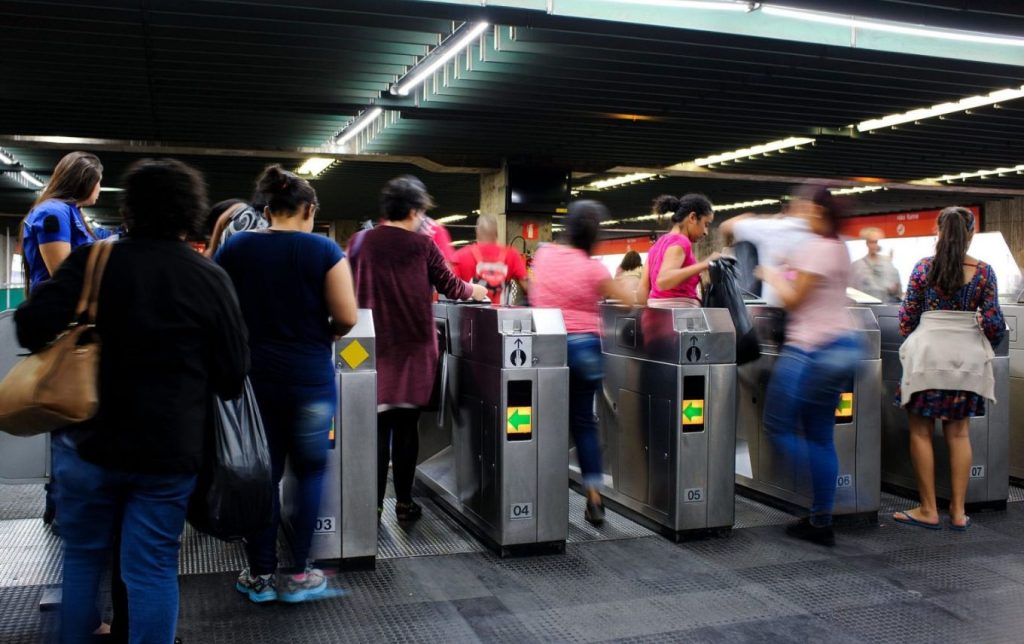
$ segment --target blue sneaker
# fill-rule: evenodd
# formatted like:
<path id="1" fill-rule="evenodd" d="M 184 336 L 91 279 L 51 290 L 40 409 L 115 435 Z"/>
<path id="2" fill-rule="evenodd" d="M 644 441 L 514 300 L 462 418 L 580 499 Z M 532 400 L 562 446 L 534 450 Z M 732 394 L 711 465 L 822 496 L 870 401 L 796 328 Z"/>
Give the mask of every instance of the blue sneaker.
<path id="1" fill-rule="evenodd" d="M 249 569 L 245 568 L 239 575 L 235 588 L 240 592 L 248 596 L 249 600 L 255 603 L 262 603 L 274 601 L 278 599 L 278 594 L 276 590 L 276 579 L 274 574 L 252 576 Z"/>
<path id="2" fill-rule="evenodd" d="M 313 567 L 308 564 L 303 573 L 294 575 L 282 575 L 282 581 L 283 589 L 279 596 L 280 601 L 288 603 L 299 603 L 314 599 L 324 594 L 327 589 L 327 580 L 322 570 Z"/>

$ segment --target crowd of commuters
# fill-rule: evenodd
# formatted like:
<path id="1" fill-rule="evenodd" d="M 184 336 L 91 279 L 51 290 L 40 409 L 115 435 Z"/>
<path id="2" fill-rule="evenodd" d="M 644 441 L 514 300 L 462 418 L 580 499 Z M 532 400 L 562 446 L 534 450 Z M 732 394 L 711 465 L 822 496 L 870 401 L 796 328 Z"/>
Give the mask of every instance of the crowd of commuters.
<path id="1" fill-rule="evenodd" d="M 430 306 L 435 293 L 453 299 L 503 304 L 505 287 L 515 280 L 535 306 L 562 310 L 567 336 L 570 426 L 582 475 L 588 522 L 602 524 L 602 448 L 593 409 L 603 377 L 599 304 L 701 307 L 701 277 L 720 254 L 698 260 L 693 247 L 707 236 L 716 214 L 704 195 L 658 196 L 653 209 L 672 224 L 651 248 L 645 263 L 635 250 L 626 254 L 615 278 L 592 254 L 608 209 L 596 201 L 572 202 L 560 238 L 537 249 L 529 278 L 522 255 L 499 243 L 497 219 L 486 214 L 477 219 L 476 243 L 453 254 L 445 228 L 426 215 L 434 201 L 421 180 L 407 174 L 388 181 L 380 195 L 380 224 L 351 238 L 347 254 L 328 237 L 312 234 L 320 204 L 311 183 L 274 164 L 258 178 L 253 203 L 233 199 L 208 208 L 204 181 L 197 171 L 178 161 L 145 159 L 133 164 L 122 178 L 124 234 L 109 243 L 109 261 L 100 286 L 96 331 L 103 340 L 99 411 L 93 418 L 53 434 L 53 484 L 44 519 L 58 521 L 64 542 L 62 642 L 82 642 L 107 631 L 96 605 L 100 580 L 112 561 L 115 641 L 172 642 L 177 618 L 179 537 L 208 445 L 210 399 L 239 397 L 248 376 L 266 432 L 274 484 L 280 484 L 286 462 L 295 475 L 290 566 L 280 567 L 277 557 L 281 499 L 275 494 L 271 525 L 246 539 L 247 564 L 235 585 L 252 602 L 303 602 L 323 595 L 328 579 L 309 559 L 337 396 L 331 344 L 356 324 L 358 307 L 371 310 L 377 338 L 377 506 L 383 512 L 389 468 L 393 475 L 396 519 L 415 522 L 423 511 L 412 497 L 421 410 L 430 406 L 439 354 Z M 785 336 L 767 388 L 764 425 L 777 453 L 808 470 L 814 489 L 809 515 L 786 529 L 790 536 L 830 546 L 837 474 L 834 409 L 863 355 L 845 291 L 851 285 L 884 301 L 901 297 L 902 287 L 890 259 L 879 253 L 880 231 L 864 230 L 869 256 L 853 265 L 839 231 L 845 205 L 824 186 L 804 186 L 794 194 L 783 216 L 736 216 L 719 226 L 724 240 L 754 245 L 765 302 L 785 311 Z M 943 423 L 953 481 L 949 524 L 959 531 L 971 526 L 963 508 L 972 457 L 967 423 L 993 399 L 991 351 L 1005 331 L 992 267 L 966 254 L 976 226 L 970 210 L 948 207 L 939 216 L 936 254 L 917 262 L 900 308 L 904 375 L 896 403 L 906 408 L 921 505 L 893 516 L 898 523 L 933 529 L 941 526 L 935 498 L 932 436 L 936 420 Z M 80 210 L 97 202 L 103 169 L 95 155 L 78 151 L 64 156 L 21 228 L 30 297 L 16 310 L 17 339 L 31 351 L 42 349 L 73 321 L 93 242 L 101 239 Z M 209 236 L 204 255 L 186 242 Z"/>

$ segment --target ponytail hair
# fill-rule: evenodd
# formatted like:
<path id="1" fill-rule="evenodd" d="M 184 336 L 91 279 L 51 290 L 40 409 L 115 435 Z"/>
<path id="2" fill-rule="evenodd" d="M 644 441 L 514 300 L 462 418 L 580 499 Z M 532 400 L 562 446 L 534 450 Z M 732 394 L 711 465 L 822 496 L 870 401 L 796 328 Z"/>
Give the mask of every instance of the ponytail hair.
<path id="1" fill-rule="evenodd" d="M 284 169 L 280 164 L 274 164 L 267 167 L 257 182 L 257 191 L 263 198 L 264 202 L 271 212 L 280 215 L 297 211 L 304 204 L 317 204 L 317 194 L 308 181 Z"/>
<path id="2" fill-rule="evenodd" d="M 971 237 L 974 231 L 974 217 L 970 210 L 962 207 L 947 207 L 940 212 L 937 222 L 938 228 L 938 237 L 935 256 L 927 278 L 927 284 L 948 296 L 955 294 L 963 285 L 963 267 Z"/>
<path id="3" fill-rule="evenodd" d="M 800 187 L 794 191 L 793 196 L 808 201 L 821 208 L 821 215 L 828 227 L 828 232 L 824 235 L 829 238 L 838 238 L 841 220 L 848 215 L 850 208 L 850 202 L 842 197 L 838 197 L 831 192 L 827 185 L 820 183 L 810 183 Z"/>
<path id="4" fill-rule="evenodd" d="M 656 198 L 653 204 L 654 213 L 659 214 L 672 213 L 671 220 L 674 225 L 680 223 L 692 212 L 696 213 L 698 219 L 713 215 L 713 207 L 709 199 L 702 194 L 690 193 L 678 198 L 670 195 L 663 195 Z"/>

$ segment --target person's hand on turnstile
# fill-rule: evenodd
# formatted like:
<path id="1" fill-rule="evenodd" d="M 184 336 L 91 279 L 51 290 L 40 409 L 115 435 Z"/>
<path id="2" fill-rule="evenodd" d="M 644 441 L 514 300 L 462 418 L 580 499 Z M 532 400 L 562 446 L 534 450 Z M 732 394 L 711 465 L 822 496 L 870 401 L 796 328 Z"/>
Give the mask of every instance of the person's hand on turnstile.
<path id="1" fill-rule="evenodd" d="M 472 284 L 473 292 L 471 298 L 473 300 L 481 302 L 489 300 L 487 289 L 485 286 L 478 284 Z"/>

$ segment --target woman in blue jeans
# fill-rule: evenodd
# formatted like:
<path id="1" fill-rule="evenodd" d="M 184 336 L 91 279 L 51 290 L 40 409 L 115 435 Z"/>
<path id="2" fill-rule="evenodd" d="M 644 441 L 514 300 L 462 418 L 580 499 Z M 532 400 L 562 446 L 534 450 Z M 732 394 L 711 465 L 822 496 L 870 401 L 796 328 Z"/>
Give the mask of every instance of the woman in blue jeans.
<path id="1" fill-rule="evenodd" d="M 635 292 L 613 279 L 605 265 L 590 256 L 600 228 L 600 221 L 608 216 L 608 210 L 600 202 L 585 200 L 569 204 L 563 237 L 559 243 L 541 246 L 535 257 L 530 292 L 531 304 L 536 307 L 561 309 L 567 332 L 567 360 L 570 373 L 569 392 L 570 429 L 575 443 L 587 501 L 585 519 L 596 525 L 603 522 L 604 512 L 600 494 L 603 476 L 598 430 L 594 414 L 595 396 L 600 388 L 603 375 L 600 332 L 599 301 L 604 298 L 612 298 L 630 306 L 635 300 Z"/>
<path id="2" fill-rule="evenodd" d="M 327 589 L 324 572 L 312 566 L 308 556 L 319 508 L 329 446 L 329 434 L 337 403 L 332 347 L 334 337 L 346 334 L 357 321 L 357 307 L 349 265 L 335 241 L 312 233 L 318 205 L 316 193 L 307 181 L 273 164 L 259 178 L 256 189 L 267 205 L 263 212 L 271 223 L 267 229 L 234 233 L 215 254 L 215 261 L 226 270 L 236 288 L 249 335 L 252 366 L 250 377 L 268 437 L 275 485 L 282 479 L 286 460 L 299 483 L 291 500 L 296 512 L 292 518 L 292 567 L 281 570 L 280 589 L 277 576 L 277 540 L 281 506 L 279 494 L 274 495 L 274 521 L 261 533 L 246 538 L 248 566 L 239 576 L 235 588 L 256 603 L 279 600 L 293 604 L 317 597 Z"/>
<path id="3" fill-rule="evenodd" d="M 849 280 L 850 262 L 846 247 L 837 234 L 842 207 L 825 186 L 807 186 L 797 191 L 790 205 L 790 214 L 805 220 L 813 236 L 794 249 L 782 268 L 758 267 L 758 275 L 775 290 L 788 314 L 785 342 L 768 385 L 764 423 L 777 451 L 791 462 L 805 458 L 810 468 L 813 498 L 809 516 L 788 527 L 787 534 L 822 545 L 835 545 L 832 518 L 838 474 L 838 462 L 834 444 L 835 414 L 841 391 L 853 379 L 857 363 L 863 354 L 859 339 L 854 333 L 854 321 L 847 309 L 846 286 Z"/>
<path id="4" fill-rule="evenodd" d="M 128 590 L 128 641 L 165 644 L 173 642 L 178 610 L 177 572 L 180 535 L 184 526 L 186 509 L 205 451 L 208 402 L 215 393 L 228 399 L 239 396 L 248 366 L 245 328 L 234 292 L 225 273 L 194 251 L 184 238 L 199 233 L 207 210 L 205 184 L 198 172 L 175 160 L 144 160 L 135 163 L 124 176 L 122 198 L 127 234 L 113 244 L 100 286 L 96 330 L 102 341 L 102 362 L 98 378 L 100 407 L 93 418 L 54 435 L 53 448 L 58 497 L 57 518 L 62 527 L 64 546 L 60 640 L 64 643 L 91 642 L 100 614 L 96 605 L 98 586 L 116 546 L 120 556 L 120 576 Z M 15 315 L 19 342 L 33 352 L 42 348 L 73 321 L 91 247 L 84 245 L 72 251 L 50 280 L 39 283 Z"/>

